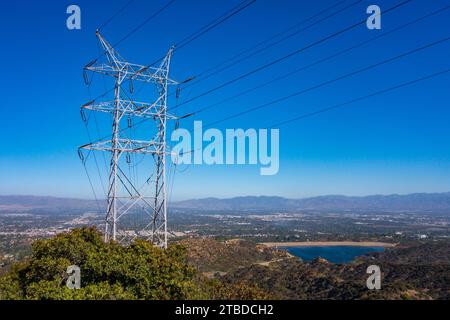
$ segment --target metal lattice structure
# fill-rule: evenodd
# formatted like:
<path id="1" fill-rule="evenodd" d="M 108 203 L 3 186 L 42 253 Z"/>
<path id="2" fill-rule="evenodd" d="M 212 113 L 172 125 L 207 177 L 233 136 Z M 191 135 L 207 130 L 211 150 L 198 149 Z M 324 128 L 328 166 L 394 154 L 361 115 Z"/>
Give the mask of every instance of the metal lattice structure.
<path id="1" fill-rule="evenodd" d="M 169 78 L 169 69 L 173 48 L 170 49 L 158 67 L 147 66 L 130 63 L 124 60 L 97 30 L 96 34 L 106 56 L 107 63 L 90 62 L 85 68 L 86 71 L 103 74 L 114 78 L 114 100 L 101 102 L 91 101 L 81 107 L 82 111 L 87 110 L 112 114 L 112 135 L 109 139 L 93 142 L 79 148 L 93 151 L 104 151 L 111 154 L 108 175 L 107 202 L 105 228 L 105 241 L 116 240 L 122 242 L 138 237 L 146 238 L 162 248 L 167 248 L 167 199 L 166 176 L 166 157 L 169 153 L 166 141 L 166 135 L 167 121 L 177 118 L 167 113 L 168 86 L 177 83 Z M 154 163 L 152 184 L 153 194 L 145 194 L 120 167 L 120 160 L 124 155 L 128 156 L 132 154 L 150 155 L 154 159 Z M 154 123 L 155 133 L 150 140 L 129 139 L 121 128 L 121 121 L 137 118 L 145 118 Z M 155 101 L 148 103 L 135 101 L 123 98 L 124 94 L 122 86 L 125 81 L 151 84 L 156 89 L 157 97 Z M 147 216 L 149 222 L 138 230 L 125 230 L 120 223 L 123 218 L 134 210 L 139 210 Z"/>

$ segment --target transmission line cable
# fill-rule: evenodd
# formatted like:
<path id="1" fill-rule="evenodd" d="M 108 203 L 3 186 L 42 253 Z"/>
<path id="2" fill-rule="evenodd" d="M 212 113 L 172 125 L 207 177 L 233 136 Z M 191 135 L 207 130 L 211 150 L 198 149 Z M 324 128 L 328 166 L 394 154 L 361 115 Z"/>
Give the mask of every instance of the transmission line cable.
<path id="1" fill-rule="evenodd" d="M 195 78 L 197 78 L 205 74 L 222 66 L 228 62 L 233 60 L 251 51 L 280 36 L 310 20 L 341 4 L 348 0 L 342 0 L 329 7 L 324 9 L 312 16 L 302 20 L 294 25 L 268 38 L 244 50 L 225 60 L 216 65 L 205 70 L 196 75 Z"/>
<path id="2" fill-rule="evenodd" d="M 307 113 L 270 125 L 269 128 L 279 127 L 298 120 L 310 117 L 333 110 L 364 100 L 383 94 L 420 82 L 434 78 L 445 74 L 450 72 L 450 68 L 444 70 L 425 76 L 412 80 L 408 81 L 392 87 L 377 91 L 373 93 L 353 99 L 349 101 L 328 107 L 312 112 Z"/>
<path id="3" fill-rule="evenodd" d="M 279 44 L 284 41 L 305 31 L 316 25 L 333 17 L 354 6 L 363 0 L 359 0 L 354 2 L 339 10 L 332 13 L 325 17 L 310 24 L 305 27 L 295 31 L 285 36 L 280 39 L 246 55 L 235 61 L 227 64 L 228 61 L 224 61 L 219 65 L 213 68 L 215 69 L 219 68 L 217 71 L 207 74 L 207 71 L 201 73 L 193 78 L 197 78 L 201 77 L 200 79 L 185 86 L 182 88 L 184 89 L 188 87 L 194 86 L 201 82 L 230 68 L 270 48 Z M 323 13 L 336 6 L 334 3 L 331 7 L 327 8 L 319 13 L 302 21 L 298 24 L 296 26 L 312 19 Z M 292 29 L 292 27 L 279 34 L 283 34 Z"/>
<path id="4" fill-rule="evenodd" d="M 115 48 L 120 44 L 127 39 L 136 32 L 138 31 L 144 26 L 159 15 L 160 14 L 167 8 L 176 1 L 174 0 L 169 0 L 166 4 L 156 11 L 135 27 L 124 36 L 118 41 L 113 44 L 112 47 Z M 104 52 L 103 52 L 92 61 L 94 62 L 96 61 L 104 55 Z M 131 2 L 135 0 L 130 1 Z"/>
<path id="5" fill-rule="evenodd" d="M 425 76 L 401 83 L 397 85 L 380 90 L 342 103 L 337 104 L 327 107 L 311 112 L 305 113 L 295 117 L 291 118 L 266 126 L 268 128 L 277 128 L 286 124 L 327 112 L 333 110 L 341 108 L 345 106 L 371 98 L 377 96 L 390 92 L 421 82 L 440 76 L 446 74 L 450 72 L 450 68 L 445 69 Z M 192 153 L 198 151 L 202 151 L 201 147 L 196 149 L 192 149 L 185 152 L 180 153 L 180 155 Z"/>
<path id="6" fill-rule="evenodd" d="M 209 127 L 228 120 L 250 113 L 269 106 L 298 96 L 305 93 L 322 87 L 358 74 L 380 66 L 405 57 L 418 52 L 443 43 L 450 40 L 450 35 L 444 38 L 419 47 L 387 59 L 351 72 L 338 77 L 307 88 L 282 97 L 260 105 L 253 107 L 247 109 L 208 124 L 204 127 Z"/>
<path id="7" fill-rule="evenodd" d="M 330 60 L 348 52 L 386 36 L 423 20 L 444 12 L 446 10 L 450 9 L 450 4 L 444 7 L 406 23 L 402 25 L 390 30 L 364 41 L 321 59 L 315 61 L 309 64 L 293 70 L 287 73 L 282 75 L 263 83 L 253 87 L 240 92 L 231 96 L 227 97 L 220 101 L 198 109 L 192 112 L 194 114 L 198 114 L 206 111 L 224 103 L 262 88 L 268 85 L 286 78 L 312 67 L 318 65 L 322 63 Z"/>
<path id="8" fill-rule="evenodd" d="M 139 30 L 149 22 L 159 15 L 161 13 L 167 8 L 175 2 L 175 0 L 169 0 L 166 4 L 159 9 L 150 16 L 143 21 L 118 41 L 112 45 L 114 48 L 131 36 L 133 34 Z"/>
<path id="9" fill-rule="evenodd" d="M 97 30 L 100 30 L 110 23 L 110 22 L 120 14 L 130 5 L 134 2 L 134 0 L 130 0 L 121 7 L 108 19 L 97 28 Z"/>
<path id="10" fill-rule="evenodd" d="M 187 45 L 201 36 L 219 25 L 232 17 L 245 9 L 256 2 L 256 0 L 244 0 L 235 7 L 228 12 L 224 14 L 220 17 L 216 19 L 218 21 L 214 21 L 205 27 L 202 28 L 192 35 L 187 37 L 179 42 L 175 47 L 175 50 L 178 50 Z"/>
<path id="11" fill-rule="evenodd" d="M 442 13 L 446 10 L 450 9 L 450 5 L 441 8 L 430 13 L 413 20 L 393 29 L 355 45 L 307 65 L 280 76 L 267 82 L 261 84 L 224 99 L 218 102 L 199 109 L 188 114 L 191 116 L 201 113 L 215 107 L 228 101 L 249 93 L 253 91 L 290 76 L 294 74 L 321 63 L 329 60 L 352 50 L 359 47 L 372 42 L 397 31 L 440 13 Z M 134 125 L 136 126 L 140 125 L 149 119 L 145 119 L 138 122 Z M 179 104 L 178 100 L 176 106 Z M 106 138 L 107 136 L 103 137 Z"/>
<path id="12" fill-rule="evenodd" d="M 256 2 L 256 0 L 245 0 L 238 4 L 240 5 L 234 7 L 230 10 L 224 14 L 210 22 L 195 32 L 183 39 L 179 44 L 174 46 L 175 47 L 174 51 L 179 50 L 181 45 L 183 47 L 197 39 L 202 35 L 210 31 L 214 28 L 223 23 L 235 15 Z M 94 98 L 92 101 L 96 101 L 96 100 L 105 96 L 114 90 L 114 88 L 112 88 Z M 147 69 L 162 60 L 163 56 L 150 64 L 146 65 L 143 70 Z M 94 62 L 100 58 L 104 53 L 93 60 Z M 130 80 L 129 79 L 125 79 L 124 83 Z M 172 0 L 171 3 L 176 0 Z M 116 43 L 114 46 L 118 45 Z"/>
<path id="13" fill-rule="evenodd" d="M 209 23 L 205 26 L 199 29 L 199 30 L 188 36 L 176 44 L 174 46 L 174 52 L 182 48 L 197 39 L 202 35 L 208 32 L 237 14 L 256 2 L 256 0 L 244 0 L 236 6 L 226 13 L 218 18 Z M 164 58 L 164 55 L 159 58 L 151 63 L 147 65 L 147 68 L 153 66 Z"/>
<path id="14" fill-rule="evenodd" d="M 227 86 L 243 79 L 258 72 L 268 68 L 289 58 L 324 42 L 366 23 L 366 19 L 365 19 L 339 31 L 318 40 L 304 47 L 295 50 L 286 55 L 276 59 L 239 76 L 219 85 L 200 94 L 179 104 L 178 107 L 184 105 L 214 92 Z M 413 0 L 406 0 L 384 11 L 383 14 L 386 14 L 412 1 Z"/>

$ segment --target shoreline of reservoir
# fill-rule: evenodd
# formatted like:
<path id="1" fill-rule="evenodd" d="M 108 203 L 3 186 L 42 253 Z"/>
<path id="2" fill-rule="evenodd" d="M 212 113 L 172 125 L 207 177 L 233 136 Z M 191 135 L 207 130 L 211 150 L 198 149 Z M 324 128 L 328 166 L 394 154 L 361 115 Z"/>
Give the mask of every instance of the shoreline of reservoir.
<path id="1" fill-rule="evenodd" d="M 360 242 L 350 241 L 309 241 L 311 242 L 305 241 L 307 242 L 266 242 L 260 243 L 269 247 L 311 247 L 318 246 L 316 247 L 337 246 L 346 246 L 367 247 L 393 247 L 398 244 L 392 243 L 377 242 L 365 241 Z"/>

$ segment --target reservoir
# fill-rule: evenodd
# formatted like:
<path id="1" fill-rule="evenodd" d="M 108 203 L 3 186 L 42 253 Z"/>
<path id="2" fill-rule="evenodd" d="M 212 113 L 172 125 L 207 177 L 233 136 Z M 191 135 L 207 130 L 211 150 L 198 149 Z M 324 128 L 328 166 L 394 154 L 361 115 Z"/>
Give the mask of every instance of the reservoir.
<path id="1" fill-rule="evenodd" d="M 370 252 L 379 252 L 384 251 L 384 248 L 379 246 L 373 247 L 367 246 L 301 246 L 297 247 L 285 247 L 283 248 L 293 255 L 299 257 L 305 261 L 310 261 L 316 258 L 320 257 L 325 259 L 333 263 L 348 263 L 352 261 L 357 257 L 366 254 Z"/>

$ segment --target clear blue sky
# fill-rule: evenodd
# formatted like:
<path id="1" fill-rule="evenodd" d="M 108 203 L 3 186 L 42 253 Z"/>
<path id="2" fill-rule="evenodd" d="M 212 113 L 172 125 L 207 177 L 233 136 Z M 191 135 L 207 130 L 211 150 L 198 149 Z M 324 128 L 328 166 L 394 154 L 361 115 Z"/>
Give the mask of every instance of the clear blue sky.
<path id="1" fill-rule="evenodd" d="M 192 166 L 177 174 L 173 191 L 173 199 L 213 196 L 224 197 L 243 195 L 277 195 L 296 198 L 324 194 L 340 194 L 353 195 L 450 191 L 450 89 L 450 73 L 383 95 L 280 127 L 280 172 L 274 176 L 260 176 L 258 166 Z M 127 1 L 9 1 L 2 4 L 0 15 L 2 76 L 0 82 L 2 97 L 1 109 L 0 194 L 28 194 L 79 197 L 93 197 L 77 153 L 77 147 L 88 141 L 78 108 L 90 98 L 82 77 L 82 67 L 99 54 L 94 30 Z M 180 80 L 200 72 L 312 15 L 337 1 L 257 0 L 255 4 L 177 52 L 173 57 L 172 76 Z M 448 36 L 450 32 L 450 9 L 443 13 L 382 38 L 367 45 L 213 109 L 195 118 L 207 123 L 245 109 L 322 82 Z M 449 67 L 450 41 L 434 47 L 269 107 L 220 124 L 217 128 L 264 128 L 273 123 L 338 103 Z M 232 7 L 240 1 L 177 0 L 166 11 L 118 46 L 118 51 L 130 61 L 146 64 L 161 56 L 167 48 Z M 448 4 L 445 0 L 428 1 L 416 0 L 382 17 L 382 30 L 369 30 L 362 26 L 284 61 L 214 93 L 180 107 L 180 115 L 205 106 L 384 32 Z M 398 1 L 363 1 L 350 9 L 240 64 L 204 81 L 182 93 L 182 100 L 191 97 L 367 17 L 365 10 L 369 4 L 378 4 L 383 11 Z M 125 11 L 101 31 L 113 44 L 166 2 L 162 0 L 135 0 Z M 69 31 L 66 27 L 66 9 L 69 4 L 80 5 L 82 13 L 82 30 Z M 180 123 L 190 130 L 193 118 Z M 102 86 L 93 88 L 95 96 L 103 91 Z"/>

